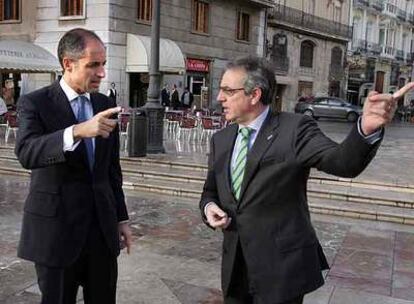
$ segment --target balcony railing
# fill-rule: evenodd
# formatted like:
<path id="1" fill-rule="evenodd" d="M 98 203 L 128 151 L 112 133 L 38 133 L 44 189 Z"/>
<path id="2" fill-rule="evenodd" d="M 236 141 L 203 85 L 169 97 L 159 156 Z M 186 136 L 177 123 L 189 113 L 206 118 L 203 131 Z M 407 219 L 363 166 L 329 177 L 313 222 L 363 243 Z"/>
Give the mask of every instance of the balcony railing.
<path id="1" fill-rule="evenodd" d="M 314 67 L 312 68 L 306 67 L 299 67 L 297 68 L 297 72 L 299 75 L 308 76 L 315 76 L 319 75 L 318 71 L 319 70 Z"/>
<path id="2" fill-rule="evenodd" d="M 404 54 L 404 51 L 402 50 L 396 50 L 395 56 L 397 60 L 404 61 L 404 56 L 405 58 Z"/>
<path id="3" fill-rule="evenodd" d="M 399 9 L 397 11 L 397 17 L 401 20 L 405 21 L 407 17 L 407 13 L 403 10 Z"/>
<path id="4" fill-rule="evenodd" d="M 278 58 L 272 58 L 276 74 L 281 74 L 285 75 L 288 74 L 289 70 L 289 58 L 287 57 L 280 57 Z"/>
<path id="5" fill-rule="evenodd" d="M 376 43 L 373 43 L 363 39 L 357 39 L 352 42 L 352 49 L 353 51 L 357 51 L 363 53 L 368 53 L 368 52 L 373 54 L 376 55 L 380 54 L 382 51 L 382 46 Z"/>
<path id="6" fill-rule="evenodd" d="M 333 78 L 335 80 L 340 80 L 344 78 L 344 70 L 342 66 L 335 65 L 331 64 L 330 67 L 329 74 L 330 78 Z"/>
<path id="7" fill-rule="evenodd" d="M 367 0 L 353 0 L 353 5 L 356 6 L 369 6 L 369 1 Z"/>
<path id="8" fill-rule="evenodd" d="M 410 13 L 408 13 L 407 16 L 407 21 L 413 24 L 414 24 L 414 14 Z"/>
<path id="9" fill-rule="evenodd" d="M 377 10 L 381 12 L 384 10 L 384 4 L 383 0 L 370 0 L 370 6 Z"/>
<path id="10" fill-rule="evenodd" d="M 328 34 L 342 37 L 346 39 L 352 39 L 352 27 L 348 26 L 348 25 L 321 18 L 311 14 L 305 13 L 302 11 L 285 6 L 276 4 L 274 8 L 269 11 L 270 18 L 273 18 L 274 22 L 282 21 L 288 23 L 308 29 Z"/>
<path id="11" fill-rule="evenodd" d="M 396 49 L 392 47 L 388 46 L 382 46 L 382 51 L 380 55 L 383 57 L 392 59 L 395 58 Z"/>

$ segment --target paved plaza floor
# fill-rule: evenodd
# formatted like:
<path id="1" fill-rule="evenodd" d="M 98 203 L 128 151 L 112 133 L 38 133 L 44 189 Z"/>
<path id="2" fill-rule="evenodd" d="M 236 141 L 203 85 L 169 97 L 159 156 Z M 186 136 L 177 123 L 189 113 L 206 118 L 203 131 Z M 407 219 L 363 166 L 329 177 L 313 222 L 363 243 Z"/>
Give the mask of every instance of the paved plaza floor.
<path id="1" fill-rule="evenodd" d="M 131 254 L 122 253 L 119 259 L 118 304 L 169 304 L 222 303 L 220 288 L 220 270 L 221 232 L 209 229 L 201 222 L 197 200 L 163 196 L 127 191 L 127 200 L 134 237 L 134 246 Z M 305 297 L 305 304 L 414 304 L 414 227 L 317 215 L 312 215 L 313 222 L 332 269 L 325 272 L 326 285 Z M 16 259 L 16 249 L 20 230 L 23 202 L 27 194 L 29 182 L 26 177 L 0 176 L 0 304 L 32 304 L 40 302 L 32 263 Z M 395 126 L 388 131 L 377 157 L 360 178 L 389 181 L 414 185 L 413 155 L 414 147 L 414 128 Z M 165 146 L 169 157 L 200 162 L 204 162 L 208 148 L 206 144 L 197 146 L 183 141 L 167 140 Z M 349 128 L 349 124 L 337 124 L 325 122 L 320 125 L 334 139 L 340 140 Z"/>

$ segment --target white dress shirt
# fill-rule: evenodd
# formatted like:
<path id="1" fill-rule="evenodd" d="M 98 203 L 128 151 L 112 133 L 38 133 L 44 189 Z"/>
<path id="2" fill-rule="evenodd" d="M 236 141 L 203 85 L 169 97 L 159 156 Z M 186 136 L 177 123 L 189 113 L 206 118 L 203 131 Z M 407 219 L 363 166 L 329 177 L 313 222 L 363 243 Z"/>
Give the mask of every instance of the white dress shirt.
<path id="1" fill-rule="evenodd" d="M 80 106 L 78 98 L 80 95 L 71 88 L 65 81 L 63 77 L 62 77 L 59 83 L 69 102 L 75 116 L 76 118 Z M 73 133 L 73 129 L 74 125 L 73 125 L 65 129 L 63 139 L 64 140 L 63 147 L 63 152 L 70 151 L 74 151 L 80 143 L 80 140 L 74 142 Z M 90 100 L 90 94 L 86 92 L 87 93 L 81 94 L 87 98 L 88 102 L 86 102 L 85 107 L 86 117 L 89 119 L 93 117 L 93 109 Z M 92 138 L 93 149 L 95 147 L 95 138 Z"/>

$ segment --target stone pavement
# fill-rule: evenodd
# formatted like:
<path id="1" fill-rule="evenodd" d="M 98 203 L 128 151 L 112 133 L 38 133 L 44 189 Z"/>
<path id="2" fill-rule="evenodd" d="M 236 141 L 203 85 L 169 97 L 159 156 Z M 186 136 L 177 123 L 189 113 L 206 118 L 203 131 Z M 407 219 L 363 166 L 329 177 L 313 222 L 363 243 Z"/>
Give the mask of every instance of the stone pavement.
<path id="1" fill-rule="evenodd" d="M 151 195 L 144 193 L 126 192 L 134 237 L 133 254 L 122 253 L 119 260 L 118 304 L 169 304 L 222 303 L 220 289 L 220 263 L 221 233 L 210 230 L 201 223 L 197 200 Z M 326 285 L 305 297 L 305 304 L 414 304 L 414 227 L 318 215 L 312 215 L 313 222 L 332 269 L 325 272 Z M 0 176 L 0 304 L 32 304 L 40 302 L 32 264 L 16 258 L 16 248 L 19 235 L 23 203 L 28 187 L 28 179 L 24 177 Z M 414 128 L 397 125 L 389 128 L 377 157 L 360 178 L 414 185 L 413 138 Z M 205 162 L 207 145 L 197 145 L 182 141 L 168 140 L 165 145 L 168 153 L 167 157 L 199 162 Z M 344 123 L 328 122 L 321 122 L 321 127 L 336 140 L 341 140 L 351 125 Z"/>
<path id="2" fill-rule="evenodd" d="M 119 262 L 118 303 L 166 304 L 221 303 L 219 274 L 220 264 L 221 233 L 209 229 L 201 222 L 196 200 L 173 198 L 131 192 L 127 192 L 129 209 L 134 238 L 134 247 L 131 255 L 122 252 Z M 414 232 L 411 227 L 343 219 L 324 216 L 313 216 L 314 224 L 331 267 L 325 274 L 327 282 L 325 286 L 305 298 L 305 304 L 386 303 L 393 304 L 414 303 Z M 38 303 L 39 298 L 32 265 L 15 257 L 20 224 L 23 201 L 28 189 L 28 178 L 3 176 L 0 181 L 0 303 L 11 304 L 21 303 L 30 304 Z"/>

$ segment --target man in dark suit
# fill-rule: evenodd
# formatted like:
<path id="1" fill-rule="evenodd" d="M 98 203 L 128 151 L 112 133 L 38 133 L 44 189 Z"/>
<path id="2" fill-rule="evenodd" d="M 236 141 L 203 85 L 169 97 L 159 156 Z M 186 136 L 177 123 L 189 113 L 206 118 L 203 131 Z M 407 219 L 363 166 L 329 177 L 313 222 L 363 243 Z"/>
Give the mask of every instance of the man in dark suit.
<path id="1" fill-rule="evenodd" d="M 119 142 L 117 120 L 113 118 L 120 110 L 108 97 L 98 92 L 100 82 L 105 76 L 106 51 L 103 43 L 95 33 L 82 29 L 73 29 L 62 36 L 58 46 L 58 56 L 64 72 L 60 81 L 22 97 L 19 103 L 19 128 L 15 150 L 17 156 L 23 167 L 32 170 L 30 190 L 25 204 L 21 236 L 17 256 L 34 262 L 42 297 L 41 304 L 75 304 L 78 287 L 82 286 L 85 303 L 95 304 L 116 303 L 117 259 L 121 247 L 125 245 L 129 254 L 131 243 L 131 232 L 127 223 L 128 215 L 122 188 L 122 176 L 119 159 Z"/>
<path id="2" fill-rule="evenodd" d="M 209 168 L 200 203 L 203 220 L 212 228 L 221 228 L 224 235 L 222 254 L 222 287 L 225 303 L 253 303 L 257 304 L 302 303 L 304 295 L 323 285 L 321 270 L 329 268 L 311 222 L 306 191 L 311 167 L 339 176 L 353 177 L 359 174 L 368 164 L 375 154 L 383 135 L 383 125 L 391 121 L 395 108 L 395 99 L 400 96 L 372 93 L 364 106 L 363 115 L 345 140 L 340 144 L 333 142 L 322 133 L 313 119 L 307 116 L 288 113 L 271 113 L 268 106 L 274 98 L 276 85 L 275 76 L 265 61 L 254 57 L 239 58 L 228 64 L 222 77 L 217 99 L 222 105 L 226 120 L 235 122 L 212 137 L 209 159 Z"/>

